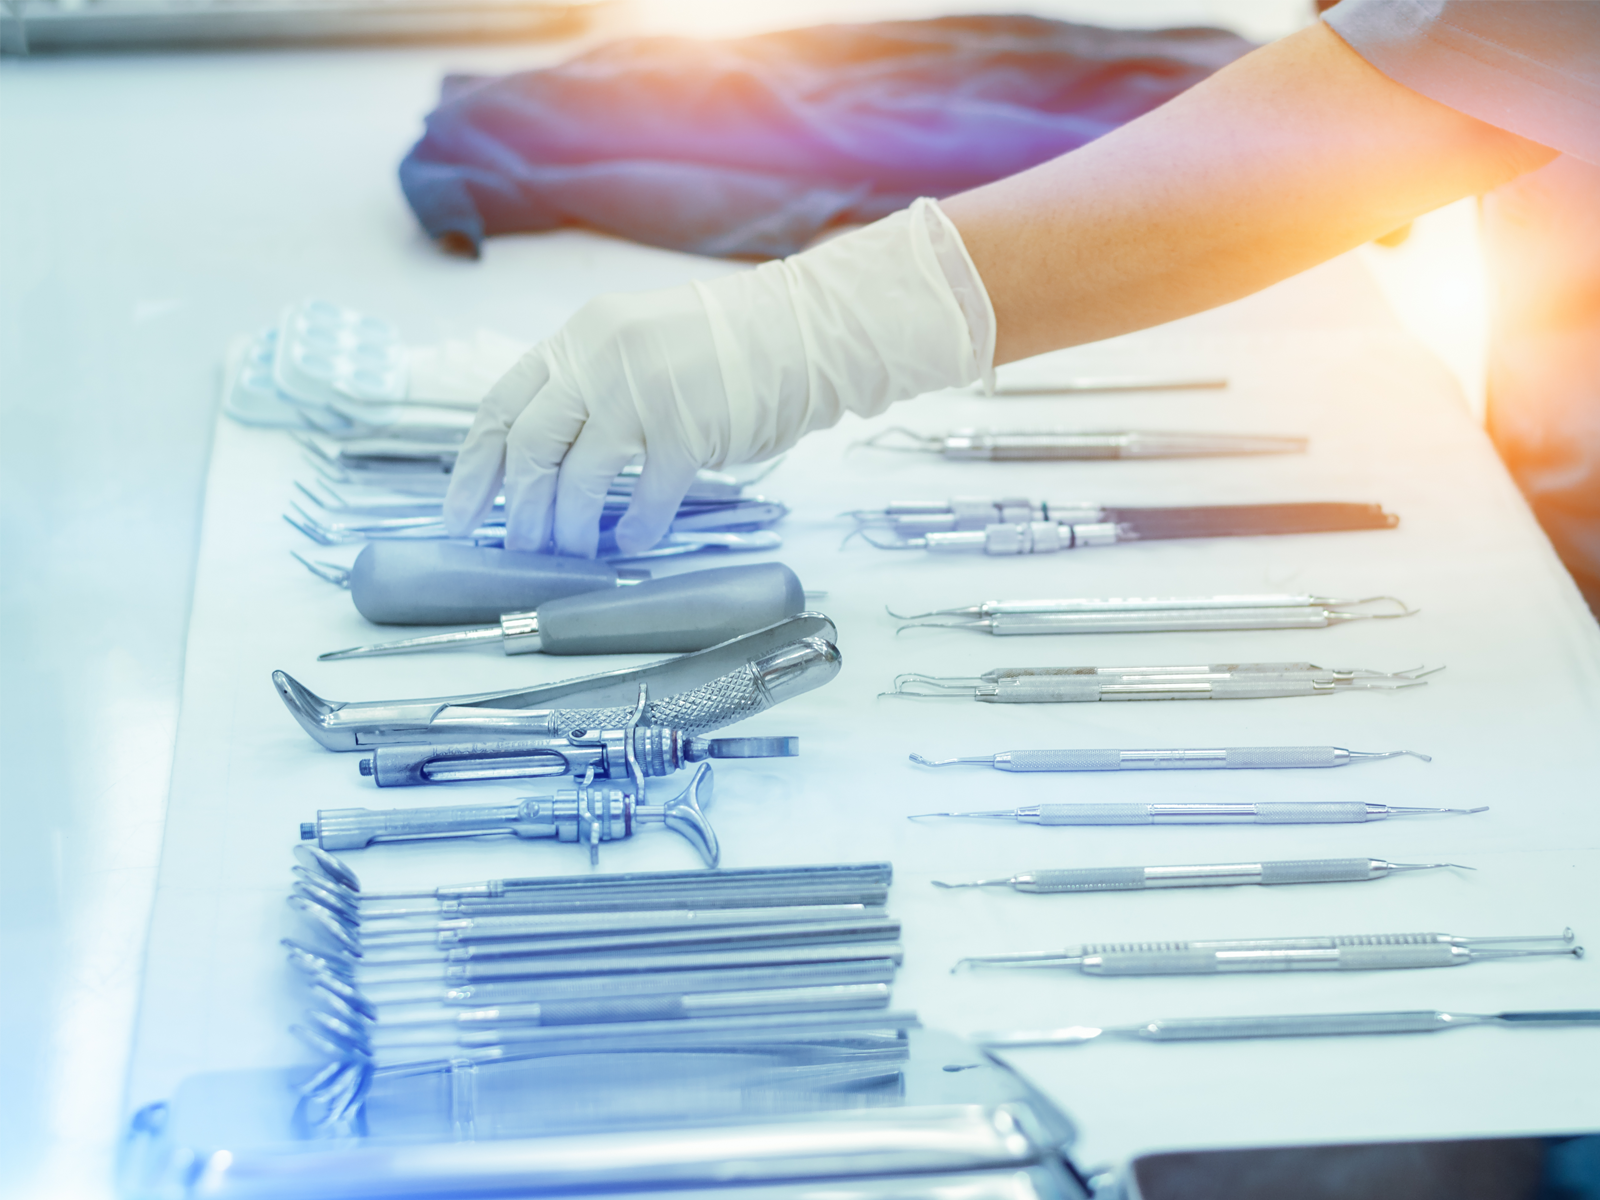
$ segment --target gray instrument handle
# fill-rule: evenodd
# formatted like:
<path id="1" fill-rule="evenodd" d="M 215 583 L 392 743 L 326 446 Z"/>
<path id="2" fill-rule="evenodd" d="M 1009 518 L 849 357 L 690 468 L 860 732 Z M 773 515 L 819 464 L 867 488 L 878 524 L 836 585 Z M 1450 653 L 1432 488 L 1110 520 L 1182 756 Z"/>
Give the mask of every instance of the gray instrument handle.
<path id="1" fill-rule="evenodd" d="M 360 552 L 350 571 L 350 592 L 360 615 L 377 624 L 429 625 L 434 624 L 495 624 L 504 613 L 530 610 L 563 597 L 617 588 L 618 578 L 612 566 L 592 560 L 519 552 L 441 540 L 373 540 Z"/>
<path id="2" fill-rule="evenodd" d="M 1130 751 L 1099 749 L 1077 749 L 1014 751 L 1009 753 L 1009 769 L 1015 771 L 1081 771 L 1171 769 L 1232 769 L 1332 767 L 1340 764 L 1335 747 L 1248 747 L 1213 750 L 1152 750 Z"/>
<path id="3" fill-rule="evenodd" d="M 1157 678 L 1086 676 L 1073 677 L 1015 676 L 996 681 L 991 695 L 981 691 L 977 699 L 1000 703 L 1041 703 L 1111 701 L 1243 699 L 1320 694 L 1333 691 L 1333 686 L 1319 687 L 1310 679 L 1278 678 L 1238 678 L 1201 681 L 1170 681 Z"/>
<path id="4" fill-rule="evenodd" d="M 1437 1011 L 1405 1011 L 1331 1014 L 1280 1015 L 1186 1019 L 1162 1019 L 1137 1028 L 1136 1037 L 1155 1041 L 1427 1032 L 1453 1027 L 1446 1015 Z"/>
<path id="5" fill-rule="evenodd" d="M 804 609 L 803 585 L 788 567 L 775 562 L 703 570 L 649 581 L 631 587 L 571 596 L 538 606 L 540 649 L 549 654 L 682 653 L 701 650 L 780 621 Z"/>
<path id="6" fill-rule="evenodd" d="M 1367 806 L 1364 802 L 1267 802 L 1252 804 L 1172 805 L 1115 802 L 1099 803 L 1045 804 L 1039 806 L 1039 825 L 1101 825 L 1191 823 L 1352 823 L 1368 821 Z"/>

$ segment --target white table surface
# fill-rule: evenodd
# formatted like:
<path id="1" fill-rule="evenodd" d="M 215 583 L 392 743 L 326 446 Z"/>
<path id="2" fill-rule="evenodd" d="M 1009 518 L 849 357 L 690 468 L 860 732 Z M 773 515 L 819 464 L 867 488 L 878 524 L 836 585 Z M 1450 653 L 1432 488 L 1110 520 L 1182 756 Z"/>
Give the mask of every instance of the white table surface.
<path id="1" fill-rule="evenodd" d="M 0 923 L 5 959 L 29 980 L 0 997 L 0 1194 L 102 1194 L 115 1130 L 130 1105 L 160 1093 L 184 1070 L 287 1053 L 267 1012 L 239 1013 L 251 1035 L 219 1055 L 210 1044 L 164 1071 L 154 1047 L 168 1018 L 151 1002 L 126 1103 L 120 1088 L 161 844 L 200 503 L 221 346 L 301 295 L 322 294 L 387 315 L 423 342 L 488 326 L 529 339 L 551 329 L 588 294 L 725 268 L 579 235 L 495 240 L 479 265 L 439 257 L 417 233 L 392 178 L 445 69 L 507 70 L 563 51 L 557 46 L 7 60 L 0 69 L 6 171 L 0 173 L 0 356 L 3 360 L 5 754 Z M 1395 589 L 1430 611 L 1394 626 L 1248 637 L 1279 654 L 1377 666 L 1448 660 L 1450 673 L 1415 694 L 1251 705 L 1249 722 L 1291 720 L 1257 740 L 1391 741 L 1379 714 L 1406 715 L 1393 737 L 1442 754 L 1437 764 L 1380 763 L 1361 773 L 1383 797 L 1509 795 L 1484 830 L 1426 839 L 1393 823 L 1326 843 L 1330 853 L 1456 853 L 1484 842 L 1522 858 L 1486 907 L 1469 907 L 1486 880 L 1393 879 L 1344 902 L 1379 906 L 1321 929 L 1448 927 L 1472 933 L 1587 919 L 1546 893 L 1562 875 L 1593 880 L 1594 828 L 1582 815 L 1597 778 L 1573 749 L 1595 732 L 1595 630 L 1476 431 L 1456 414 L 1449 381 L 1413 349 L 1354 348 L 1352 336 L 1398 340 L 1368 283 L 1346 265 L 1229 312 L 1186 324 L 1195 336 L 1174 352 L 1244 371 L 1283 380 L 1276 401 L 1386 409 L 1358 432 L 1357 413 L 1320 438 L 1312 463 L 1333 473 L 1320 495 L 1383 500 L 1408 518 L 1399 534 L 1113 550 L 1098 559 L 989 565 L 978 589 L 904 561 L 832 554 L 835 535 L 801 532 L 837 507 L 833 494 L 815 508 L 797 456 L 770 489 L 796 506 L 787 555 L 841 625 L 848 672 L 826 691 L 768 718 L 819 751 L 830 737 L 814 704 L 862 703 L 898 669 L 982 669 L 1039 655 L 1053 662 L 1168 658 L 1166 638 L 1021 643 L 918 633 L 889 644 L 877 599 L 947 603 L 1010 591 L 1199 590 L 1293 583 Z M 895 856 L 902 881 L 894 900 L 913 937 L 899 998 L 949 1028 L 1097 1018 L 1125 984 L 1067 978 L 1029 1008 L 1012 982 L 945 981 L 942 965 L 959 952 L 1099 936 L 1250 932 L 1197 911 L 1219 901 L 1288 915 L 1284 893 L 1185 896 L 1201 921 L 1178 928 L 1184 902 L 1132 897 L 1112 915 L 1080 905 L 1084 927 L 964 932 L 954 913 L 1052 913 L 1074 898 L 950 897 L 923 922 L 913 874 L 945 869 L 934 848 L 960 842 L 963 868 L 1007 870 L 1054 861 L 1037 830 L 916 831 L 894 815 L 943 797 L 1021 802 L 1043 783 L 1006 777 L 929 781 L 897 763 L 922 730 L 976 751 L 1028 744 L 1113 744 L 1122 728 L 1161 740 L 1233 741 L 1234 718 L 1194 710 L 1091 711 L 1090 729 L 1063 726 L 1061 710 L 1012 713 L 887 701 L 865 709 L 894 751 L 874 754 L 858 788 L 812 789 L 813 770 L 850 771 L 863 746 L 744 778 L 779 788 L 770 809 L 743 808 L 727 771 L 714 815 L 733 861 L 757 861 L 758 837 L 794 834 L 824 802 L 854 815 L 815 856 Z M 1495 1030 L 1421 1041 L 1465 1073 L 1460 1089 L 1447 1069 L 1393 1101 L 1414 1111 L 1377 1134 L 1571 1127 L 1595 1116 L 1537 1072 L 1590 1069 L 1593 1045 L 1547 1055 L 1544 1031 L 1516 1040 L 1517 1071 L 1481 1057 Z M 1417 988 L 1404 1003 L 1476 1003 L 1468 984 L 1504 986 L 1486 1005 L 1553 1003 L 1596 994 L 1588 969 L 1519 963 L 1337 984 Z M 315 634 L 237 669 L 241 694 L 286 751 L 273 770 L 312 769 L 318 787 L 349 794 L 344 761 L 314 757 L 266 691 L 265 672 L 366 631 L 323 597 Z M 1083 1120 L 1091 1160 L 1137 1144 L 1090 1115 L 1130 1077 L 1098 1069 L 1074 1092 L 1072 1067 L 1106 1063 L 1106 1046 L 1017 1056 Z M 1232 22 L 1268 37 L 1304 19 L 1295 3 L 1171 2 L 1130 7 L 1078 1 L 1047 6 L 1077 19 Z M 217 461 L 253 463 L 266 533 L 245 558 L 272 562 L 295 535 L 275 527 L 291 470 L 272 441 L 226 429 Z M 1258 1126 L 1183 1095 L 1170 1122 L 1154 1089 L 1138 1084 L 1150 1145 L 1258 1141 Z M 985 466 L 961 474 L 873 455 L 845 465 L 864 496 L 983 489 L 997 476 Z M 1155 501 L 1170 467 L 1011 468 L 1060 482 L 1058 494 Z M 1091 425 L 1199 411 L 1175 399 L 1067 406 Z M 1215 988 L 1182 1007 L 1139 987 L 1127 1017 L 1235 1011 L 1232 995 Z M 1153 837 L 1122 850 L 1125 830 L 1110 841 L 1071 840 L 1084 862 L 1158 861 Z M 1272 493 L 1258 463 L 1234 481 L 1237 464 L 1213 466 L 1219 495 L 1287 497 L 1297 476 Z M 1346 1137 L 1352 1114 L 1331 1096 L 1306 1101 L 1315 1136 Z M 174 792 L 174 839 L 184 841 L 199 768 L 186 750 Z M 713 34 L 751 14 L 679 9 L 655 20 Z M 556 678 L 566 671 L 456 657 L 484 679 Z M 1270 982 L 1254 1012 L 1328 986 L 1313 979 Z M 390 690 L 373 662 L 313 683 Z M 259 886 L 277 902 L 288 858 L 275 849 Z M 1514 661 L 1527 683 L 1501 694 L 1482 675 Z M 163 894 L 203 873 L 173 850 Z M 1234 336 L 1247 329 L 1271 337 L 1280 365 Z M 192 718 L 209 693 L 193 689 L 185 700 L 185 745 L 195 746 Z M 1259 426 L 1322 431 L 1271 407 Z M 685 865 L 687 851 L 658 844 L 640 861 Z M 1199 795 L 1238 785 L 1233 777 L 1184 777 Z M 1213 635 L 1207 657 L 1242 652 L 1241 638 Z M 1197 831 L 1230 856 L 1241 831 Z M 1360 369 L 1375 377 L 1373 396 L 1338 383 Z M 1412 548 L 1397 565 L 1376 560 L 1389 538 Z M 316 584 L 286 561 L 275 588 Z M 1536 745 L 1542 766 L 1516 764 L 1511 744 Z M 284 848 L 298 807 L 270 818 Z M 1354 786 L 1355 767 L 1307 787 Z M 1156 1048 L 1172 1070 L 1190 1048 Z M 1550 853 L 1587 866 L 1548 870 Z M 1307 358 L 1279 332 L 1316 343 Z M 739 813 L 775 821 L 761 836 Z M 773 4 L 772 24 L 804 17 Z M 1390 907 L 1450 896 L 1439 908 Z M 1346 1063 L 1356 1042 L 1325 1051 Z"/>

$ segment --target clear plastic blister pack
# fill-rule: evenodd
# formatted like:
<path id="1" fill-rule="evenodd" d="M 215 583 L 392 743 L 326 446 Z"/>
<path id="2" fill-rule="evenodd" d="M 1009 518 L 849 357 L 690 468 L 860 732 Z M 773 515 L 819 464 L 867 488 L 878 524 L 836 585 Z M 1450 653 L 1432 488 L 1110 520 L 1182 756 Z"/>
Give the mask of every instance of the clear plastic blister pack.
<path id="1" fill-rule="evenodd" d="M 381 319 L 322 300 L 312 299 L 292 305 L 283 312 L 277 331 L 273 376 L 280 391 L 299 401 L 325 405 L 341 412 L 348 405 L 386 405 L 407 399 L 407 352 L 397 328 Z"/>

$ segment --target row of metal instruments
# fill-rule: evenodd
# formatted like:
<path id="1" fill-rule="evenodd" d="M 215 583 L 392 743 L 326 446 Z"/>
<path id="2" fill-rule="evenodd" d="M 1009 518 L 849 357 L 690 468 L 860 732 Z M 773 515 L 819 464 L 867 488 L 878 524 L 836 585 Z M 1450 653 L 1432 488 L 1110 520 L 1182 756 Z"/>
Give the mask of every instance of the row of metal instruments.
<path id="1" fill-rule="evenodd" d="M 727 554 L 779 550 L 785 504 L 749 490 L 768 474 L 701 472 L 660 545 L 624 558 L 609 535 L 631 499 L 637 468 L 619 474 L 606 498 L 597 561 L 506 550 L 504 502 L 464 541 L 446 538 L 441 504 L 467 424 L 449 405 L 308 388 L 284 410 L 310 471 L 285 519 L 318 546 L 362 545 L 349 563 L 294 555 L 375 625 L 410 627 L 413 636 L 325 650 L 320 661 L 482 648 L 518 655 L 654 654 L 658 661 L 526 687 L 420 698 L 328 700 L 283 670 L 271 682 L 300 729 L 377 788 L 528 782 L 532 795 L 398 807 L 321 807 L 300 824 L 289 900 L 297 926 L 282 945 L 304 988 L 296 1033 L 317 1059 L 294 1079 L 299 1134 L 342 1148 L 327 1171 L 367 1171 L 383 1185 L 347 1194 L 442 1196 L 531 1177 L 694 1189 L 735 1161 L 758 1175 L 776 1128 L 810 1176 L 850 1177 L 849 1197 L 900 1197 L 909 1174 L 968 1170 L 967 1180 L 1031 1179 L 1033 1190 L 971 1191 L 971 1195 L 1087 1196 L 1067 1156 L 1071 1124 L 997 1056 L 1007 1048 L 1125 1038 L 1154 1042 L 1441 1031 L 1471 1024 L 1515 1029 L 1600 1021 L 1600 1011 L 1401 1011 L 1162 1018 L 1109 1026 L 1058 1023 L 943 1039 L 892 1002 L 903 928 L 889 913 L 889 862 L 727 867 L 712 816 L 716 769 L 737 789 L 741 762 L 798 757 L 798 736 L 725 731 L 832 682 L 843 666 L 836 629 L 792 570 L 773 561 L 728 566 Z M 954 497 L 849 511 L 845 542 L 934 555 L 1023 556 L 1163 540 L 1394 529 L 1399 519 L 1376 504 L 1335 502 L 1145 507 L 1011 497 Z M 1466 936 L 1421 932 L 1097 942 L 958 958 L 950 968 L 1058 970 L 1089 979 L 1325 971 L 1417 970 L 1583 953 L 1571 928 L 1552 933 Z M 883 696 L 1019 704 L 1288 698 L 1423 688 L 1440 668 L 1379 671 L 1288 661 L 1058 667 L 1037 662 L 971 676 L 901 673 Z M 928 637 L 1309 630 L 1416 616 L 1396 597 L 1284 594 L 1011 599 L 891 616 L 909 647 Z M 931 880 L 950 906 L 987 888 L 1029 897 L 1192 888 L 1327 885 L 1472 870 L 1463 863 L 1326 855 L 1308 858 L 1032 868 L 990 878 Z M 1071 801 L 904 815 L 1024 826 L 1285 825 L 1313 844 L 1327 825 L 1473 816 L 1487 810 L 1379 803 L 1361 799 L 1308 801 Z M 866 441 L 866 450 L 926 452 L 949 463 L 1303 453 L 1306 438 L 1224 433 L 887 430 Z M 909 771 L 982 768 L 1007 774 L 1323 769 L 1427 755 L 1415 750 L 1243 745 L 1223 747 L 1017 749 L 937 757 L 911 752 Z M 582 845 L 590 871 L 371 890 L 347 859 L 387 846 L 492 837 Z M 601 874 L 604 844 L 667 834 L 688 844 L 699 869 Z M 527 1138 L 517 1175 L 496 1182 L 472 1142 Z M 269 1157 L 229 1169 L 290 1195 L 297 1175 Z M 399 1139 L 432 1153 L 422 1183 L 377 1151 Z M 302 317 L 290 313 L 273 354 L 293 361 Z M 722 564 L 652 577 L 655 561 L 704 558 Z M 1209 379 L 1137 382 L 1141 388 L 1226 386 Z M 1117 390 L 1130 381 L 1102 380 L 1055 390 Z M 790 1124 L 741 1128 L 752 1112 Z M 587 1142 L 597 1124 L 624 1141 Z M 301 379 L 279 361 L 282 387 Z"/>

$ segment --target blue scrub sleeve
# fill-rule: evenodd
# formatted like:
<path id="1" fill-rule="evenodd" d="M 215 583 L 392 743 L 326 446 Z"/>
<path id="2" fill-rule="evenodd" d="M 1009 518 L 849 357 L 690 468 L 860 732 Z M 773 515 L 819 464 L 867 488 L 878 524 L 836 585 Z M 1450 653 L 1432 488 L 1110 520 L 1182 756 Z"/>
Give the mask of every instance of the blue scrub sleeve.
<path id="1" fill-rule="evenodd" d="M 1369 63 L 1400 84 L 1463 113 L 1589 163 L 1600 164 L 1600 3 L 1595 0 L 1342 0 L 1324 14 L 1325 23 Z"/>

